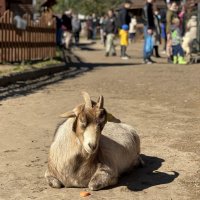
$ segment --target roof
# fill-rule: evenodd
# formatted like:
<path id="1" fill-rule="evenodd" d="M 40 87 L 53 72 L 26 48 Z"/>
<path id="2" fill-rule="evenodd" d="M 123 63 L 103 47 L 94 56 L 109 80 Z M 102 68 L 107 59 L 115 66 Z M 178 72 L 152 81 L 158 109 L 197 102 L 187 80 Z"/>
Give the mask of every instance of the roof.
<path id="1" fill-rule="evenodd" d="M 144 6 L 146 2 L 147 1 L 139 0 L 132 0 L 131 10 L 132 9 L 142 9 Z M 158 8 L 166 8 L 166 4 L 164 0 L 155 0 L 157 1 L 153 4 Z"/>
<path id="2" fill-rule="evenodd" d="M 32 3 L 32 0 L 9 0 L 11 1 L 5 3 L 7 3 L 7 9 L 10 9 L 14 14 L 18 15 L 22 15 L 26 13 L 31 14 L 29 15 L 33 14 L 34 11 Z"/>
<path id="3" fill-rule="evenodd" d="M 144 6 L 146 2 L 147 1 L 141 0 L 132 0 L 131 7 L 130 9 L 133 10 L 138 9 L 142 9 Z M 153 4 L 159 9 L 166 8 L 166 4 L 164 0 L 155 0 L 157 1 Z M 118 10 L 122 8 L 123 4 L 122 4 L 115 10 Z"/>
<path id="4" fill-rule="evenodd" d="M 33 2 L 31 1 L 33 0 L 11 0 L 6 3 L 10 4 L 14 3 L 17 4 L 31 4 L 31 6 Z"/>
<path id="5" fill-rule="evenodd" d="M 43 0 L 41 4 L 42 7 L 50 7 L 56 4 L 56 0 Z"/>

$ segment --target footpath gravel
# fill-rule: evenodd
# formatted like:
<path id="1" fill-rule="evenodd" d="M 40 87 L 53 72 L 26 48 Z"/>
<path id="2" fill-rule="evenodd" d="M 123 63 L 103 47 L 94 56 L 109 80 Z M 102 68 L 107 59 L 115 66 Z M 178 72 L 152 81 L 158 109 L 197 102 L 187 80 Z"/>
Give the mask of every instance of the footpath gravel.
<path id="1" fill-rule="evenodd" d="M 73 69 L 75 75 L 60 74 L 56 77 L 50 77 L 44 86 L 33 88 L 26 83 L 24 85 L 25 91 L 13 91 L 12 95 L 7 95 L 5 90 L 0 92 L 5 94 L 0 103 L 0 200 L 26 200 L 30 199 L 47 200 L 73 200 L 82 199 L 79 195 L 80 191 L 88 191 L 88 189 L 73 188 L 53 189 L 48 186 L 44 178 L 44 173 L 47 166 L 47 156 L 56 125 L 61 121 L 59 115 L 66 111 L 71 110 L 76 105 L 83 101 L 80 92 L 84 90 L 89 92 L 94 100 L 101 94 L 105 97 L 105 108 L 114 114 L 123 121 L 135 127 L 141 137 L 141 152 L 146 164 L 144 168 L 135 170 L 131 173 L 120 178 L 119 184 L 111 188 L 91 193 L 92 194 L 84 199 L 97 200 L 181 200 L 198 200 L 200 196 L 200 74 L 200 68 L 199 64 L 182 66 L 178 65 L 168 65 L 164 59 L 156 60 L 161 64 L 146 65 L 142 64 L 141 53 L 141 43 L 130 45 L 128 52 L 132 59 L 125 61 L 117 57 L 111 57 L 105 58 L 103 49 L 100 44 L 86 45 L 80 50 L 76 50 L 76 54 L 84 61 Z"/>

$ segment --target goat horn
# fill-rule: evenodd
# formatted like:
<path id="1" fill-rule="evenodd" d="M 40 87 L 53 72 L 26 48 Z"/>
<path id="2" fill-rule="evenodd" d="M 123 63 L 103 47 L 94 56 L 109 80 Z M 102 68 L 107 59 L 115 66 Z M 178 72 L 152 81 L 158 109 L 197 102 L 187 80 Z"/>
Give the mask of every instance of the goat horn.
<path id="1" fill-rule="evenodd" d="M 83 97 L 85 101 L 85 107 L 88 108 L 92 108 L 92 102 L 90 97 L 88 93 L 86 92 L 82 92 Z"/>
<path id="2" fill-rule="evenodd" d="M 102 95 L 101 96 L 100 95 L 97 103 L 97 107 L 100 109 L 102 109 L 104 105 L 104 99 Z"/>

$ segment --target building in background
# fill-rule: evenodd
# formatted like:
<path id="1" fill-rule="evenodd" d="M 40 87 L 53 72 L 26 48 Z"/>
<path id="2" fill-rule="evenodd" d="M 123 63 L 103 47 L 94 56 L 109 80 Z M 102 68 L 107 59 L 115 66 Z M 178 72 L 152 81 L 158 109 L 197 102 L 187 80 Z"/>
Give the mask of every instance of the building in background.
<path id="1" fill-rule="evenodd" d="M 25 14 L 30 14 L 32 16 L 34 14 L 36 5 L 39 5 L 41 7 L 49 7 L 53 6 L 56 2 L 56 0 L 0 0 L 0 16 L 2 16 L 5 11 L 9 9 L 11 11 L 16 15 L 23 16 Z"/>

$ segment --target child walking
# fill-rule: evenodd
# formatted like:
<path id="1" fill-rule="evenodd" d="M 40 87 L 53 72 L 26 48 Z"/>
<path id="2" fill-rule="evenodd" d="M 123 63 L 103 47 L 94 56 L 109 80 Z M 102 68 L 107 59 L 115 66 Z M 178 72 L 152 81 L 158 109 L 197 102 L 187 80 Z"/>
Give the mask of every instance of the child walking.
<path id="1" fill-rule="evenodd" d="M 152 56 L 154 45 L 153 38 L 152 34 L 153 36 L 153 30 L 149 28 L 148 28 L 146 32 L 146 35 L 144 45 L 144 63 L 147 64 L 151 64 L 153 63 L 151 59 L 151 54 Z"/>
<path id="2" fill-rule="evenodd" d="M 127 48 L 128 44 L 128 36 L 129 32 L 128 34 L 129 26 L 125 24 L 123 25 L 122 26 L 122 30 L 121 28 L 119 34 L 120 36 L 121 53 L 121 58 L 124 59 L 129 59 L 129 58 L 126 53 Z"/>
<path id="3" fill-rule="evenodd" d="M 176 64 L 187 64 L 187 63 L 184 58 L 184 52 L 181 45 L 182 41 L 181 32 L 179 26 L 180 28 L 180 22 L 179 18 L 175 18 L 172 20 L 171 33 L 172 43 L 172 47 L 173 63 Z"/>

